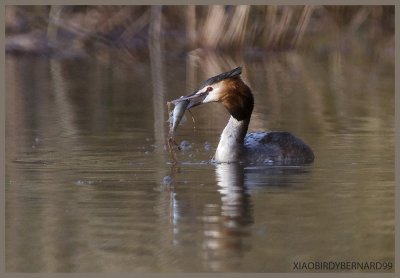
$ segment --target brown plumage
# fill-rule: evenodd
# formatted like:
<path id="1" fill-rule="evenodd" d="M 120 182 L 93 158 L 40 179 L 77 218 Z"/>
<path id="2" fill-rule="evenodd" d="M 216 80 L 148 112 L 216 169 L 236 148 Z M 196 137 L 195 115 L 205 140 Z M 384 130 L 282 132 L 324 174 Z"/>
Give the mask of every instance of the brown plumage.
<path id="1" fill-rule="evenodd" d="M 247 119 L 250 119 L 253 110 L 254 104 L 254 99 L 249 87 L 245 84 L 239 76 L 233 78 L 229 78 L 223 81 L 222 80 L 223 84 L 224 90 L 222 95 L 220 101 L 232 116 L 239 121 Z"/>

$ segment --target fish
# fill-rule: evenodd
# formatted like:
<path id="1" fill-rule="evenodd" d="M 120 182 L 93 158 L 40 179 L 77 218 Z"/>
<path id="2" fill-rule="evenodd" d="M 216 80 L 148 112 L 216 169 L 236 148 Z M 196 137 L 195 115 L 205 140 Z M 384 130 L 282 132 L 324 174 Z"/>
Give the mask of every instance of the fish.
<path id="1" fill-rule="evenodd" d="M 176 143 L 175 138 L 175 132 L 181 121 L 184 116 L 186 109 L 191 115 L 192 120 L 195 129 L 195 120 L 192 113 L 191 113 L 190 109 L 198 104 L 192 100 L 198 97 L 196 94 L 197 90 L 185 96 L 181 96 L 180 98 L 167 102 L 169 118 L 170 127 L 168 135 L 168 144 L 169 150 L 173 157 L 176 162 L 176 155 L 172 145 L 173 143 L 180 151 L 181 147 Z M 174 108 L 171 112 L 171 107 L 172 103 L 174 106 Z"/>
<path id="2" fill-rule="evenodd" d="M 178 98 L 177 100 L 170 102 L 167 103 L 169 112 L 170 119 L 169 121 L 170 123 L 169 138 L 173 138 L 176 130 L 183 117 L 186 110 L 190 102 L 189 100 L 181 100 L 181 102 Z M 176 105 L 171 113 L 170 109 L 170 105 L 172 104 Z"/>
<path id="3" fill-rule="evenodd" d="M 176 156 L 172 146 L 172 144 L 176 145 L 179 150 L 181 150 L 180 146 L 176 143 L 174 136 L 176 130 L 179 125 L 190 102 L 189 100 L 183 100 L 177 99 L 170 102 L 167 102 L 169 117 L 170 126 L 168 138 L 168 144 L 169 150 L 173 157 L 176 162 Z M 175 106 L 172 112 L 171 110 L 171 104 L 172 104 L 176 105 Z"/>

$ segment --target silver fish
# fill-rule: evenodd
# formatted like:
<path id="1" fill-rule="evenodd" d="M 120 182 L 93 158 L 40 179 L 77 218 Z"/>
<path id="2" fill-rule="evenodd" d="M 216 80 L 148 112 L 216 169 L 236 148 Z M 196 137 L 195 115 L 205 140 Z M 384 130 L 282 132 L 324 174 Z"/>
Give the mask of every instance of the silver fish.
<path id="1" fill-rule="evenodd" d="M 172 138 L 178 126 L 181 121 L 188 106 L 190 102 L 189 100 L 185 100 L 179 101 L 179 99 L 173 102 L 169 102 L 168 105 L 170 106 L 171 103 L 173 103 L 175 106 L 172 112 L 170 112 L 170 126 L 169 137 Z"/>
<path id="2" fill-rule="evenodd" d="M 167 103 L 169 115 L 170 128 L 169 133 L 168 140 L 168 144 L 169 150 L 173 157 L 174 161 L 176 161 L 176 155 L 171 144 L 174 143 L 172 144 L 176 145 L 180 151 L 180 149 L 179 145 L 176 142 L 174 138 L 174 134 L 178 126 L 184 115 L 185 111 L 187 108 L 190 102 L 189 100 L 183 100 L 181 101 L 178 99 Z M 176 105 L 175 106 L 172 112 L 171 110 L 171 104 L 172 104 Z"/>
<path id="3" fill-rule="evenodd" d="M 169 150 L 173 157 L 174 161 L 176 161 L 176 155 L 172 145 L 173 143 L 181 151 L 181 147 L 176 143 L 174 136 L 175 132 L 181 121 L 187 109 L 190 112 L 194 126 L 195 126 L 195 121 L 193 116 L 189 108 L 196 106 L 196 102 L 192 101 L 195 99 L 197 100 L 197 96 L 194 96 L 195 92 L 187 96 L 182 96 L 175 100 L 168 102 L 167 103 L 169 115 L 169 119 L 170 125 L 169 134 L 167 143 L 169 148 Z M 171 112 L 171 104 L 174 104 L 175 108 Z"/>

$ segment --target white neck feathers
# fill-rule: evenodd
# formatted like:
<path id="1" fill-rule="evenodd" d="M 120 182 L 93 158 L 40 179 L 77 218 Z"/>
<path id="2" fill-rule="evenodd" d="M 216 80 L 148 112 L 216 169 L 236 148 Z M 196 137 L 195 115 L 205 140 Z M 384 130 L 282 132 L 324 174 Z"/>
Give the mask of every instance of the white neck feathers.
<path id="1" fill-rule="evenodd" d="M 228 122 L 221 135 L 220 141 L 217 148 L 215 156 L 215 160 L 218 162 L 226 162 L 226 163 L 239 161 L 243 151 L 243 146 L 244 138 L 247 132 L 250 120 L 251 119 L 247 119 L 240 121 L 236 120 L 235 118 L 231 116 Z"/>

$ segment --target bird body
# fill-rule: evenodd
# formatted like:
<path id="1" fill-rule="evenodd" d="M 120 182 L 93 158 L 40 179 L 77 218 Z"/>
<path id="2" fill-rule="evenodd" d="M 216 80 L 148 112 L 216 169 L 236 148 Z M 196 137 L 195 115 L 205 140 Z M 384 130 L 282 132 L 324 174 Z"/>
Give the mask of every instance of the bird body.
<path id="1" fill-rule="evenodd" d="M 221 135 L 214 159 L 217 163 L 231 163 L 235 162 L 256 163 L 279 164 L 301 164 L 312 163 L 314 160 L 314 155 L 310 147 L 301 140 L 289 132 L 273 131 L 247 133 L 254 104 L 254 99 L 250 89 L 243 81 L 240 77 L 241 72 L 241 68 L 239 67 L 232 70 L 210 78 L 201 84 L 199 89 L 193 93 L 180 99 L 182 101 L 190 100 L 187 109 L 206 103 L 215 102 L 221 103 L 227 110 L 231 116 Z"/>

